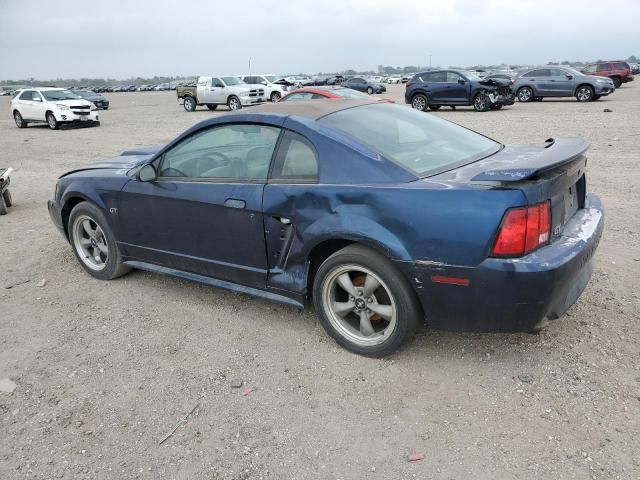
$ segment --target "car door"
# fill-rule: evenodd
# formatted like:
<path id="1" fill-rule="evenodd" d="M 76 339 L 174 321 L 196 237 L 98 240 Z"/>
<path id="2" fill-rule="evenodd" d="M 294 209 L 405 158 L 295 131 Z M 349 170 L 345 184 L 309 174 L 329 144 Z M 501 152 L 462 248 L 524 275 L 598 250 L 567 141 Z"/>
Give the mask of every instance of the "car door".
<path id="1" fill-rule="evenodd" d="M 45 100 L 42 94 L 37 91 L 33 91 L 31 107 L 32 109 L 32 118 L 39 120 L 46 120 L 46 113 L 47 107 L 45 104 Z"/>
<path id="2" fill-rule="evenodd" d="M 549 69 L 540 69 L 529 72 L 526 77 L 528 85 L 533 88 L 535 96 L 547 96 L 547 93 L 551 87 L 549 82 L 547 81 L 550 74 Z"/>
<path id="3" fill-rule="evenodd" d="M 610 77 L 612 72 L 612 65 L 608 63 L 603 63 L 597 65 L 596 75 L 608 77 Z"/>
<path id="4" fill-rule="evenodd" d="M 554 96 L 559 96 L 564 97 L 573 95 L 575 88 L 576 80 L 572 72 L 559 68 L 553 68 L 549 70 L 551 74 L 550 78 L 553 84 L 554 92 Z"/>
<path id="5" fill-rule="evenodd" d="M 272 156 L 280 131 L 279 127 L 247 123 L 214 125 L 195 133 L 174 146 L 157 159 L 157 180 L 149 182 L 133 180 L 122 189 L 118 212 L 120 246 L 124 255 L 141 261 L 255 287 L 265 288 L 267 267 L 262 208 L 262 199 Z"/>
<path id="6" fill-rule="evenodd" d="M 33 105 L 33 95 L 35 92 L 31 90 L 26 90 L 21 93 L 17 100 L 18 108 L 23 119 L 28 119 L 32 120 L 35 119 L 35 109 Z"/>
<path id="7" fill-rule="evenodd" d="M 464 104 L 469 103 L 471 99 L 469 98 L 470 92 L 470 83 L 457 72 L 449 71 L 446 74 L 446 82 L 442 85 L 444 98 L 446 99 L 446 103 L 451 104 Z"/>
<path id="8" fill-rule="evenodd" d="M 318 182 L 319 168 L 318 154 L 312 142 L 300 134 L 289 131 L 284 131 L 274 158 L 271 176 L 265 188 L 263 204 L 265 228 L 265 237 L 269 272 L 267 282 L 267 287 L 291 291 L 291 274 L 285 270 L 287 261 L 295 248 L 294 244 L 300 241 L 297 235 L 302 224 L 310 220 L 305 215 L 304 208 L 312 208 L 307 200 L 303 206 L 298 204 Z M 297 212 L 301 206 L 301 215 Z"/>
<path id="9" fill-rule="evenodd" d="M 447 77 L 445 72 L 431 72 L 422 76 L 425 81 L 426 86 L 428 86 L 430 91 L 430 104 L 446 104 L 447 100 L 446 81 Z"/>

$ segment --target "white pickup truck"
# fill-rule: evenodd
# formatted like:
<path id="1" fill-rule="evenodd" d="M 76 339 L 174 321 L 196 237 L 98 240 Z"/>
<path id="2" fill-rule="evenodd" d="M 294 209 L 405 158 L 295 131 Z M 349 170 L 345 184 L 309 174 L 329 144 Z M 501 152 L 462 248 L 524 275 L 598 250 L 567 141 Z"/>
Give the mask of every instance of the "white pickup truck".
<path id="1" fill-rule="evenodd" d="M 182 100 L 185 110 L 191 112 L 195 111 L 198 105 L 206 105 L 210 110 L 214 110 L 220 105 L 226 105 L 231 110 L 237 110 L 245 106 L 249 106 L 263 103 L 266 101 L 264 85 L 249 85 L 235 76 L 212 75 L 214 76 L 203 76 L 199 77 L 196 86 L 190 86 L 178 87 L 176 91 L 178 99 Z"/>

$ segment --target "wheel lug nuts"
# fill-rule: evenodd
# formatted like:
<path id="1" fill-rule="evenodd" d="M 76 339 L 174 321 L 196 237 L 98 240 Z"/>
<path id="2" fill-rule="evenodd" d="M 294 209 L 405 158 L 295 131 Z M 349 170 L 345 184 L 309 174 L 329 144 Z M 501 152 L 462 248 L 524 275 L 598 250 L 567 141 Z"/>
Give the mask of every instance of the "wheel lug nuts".
<path id="1" fill-rule="evenodd" d="M 368 298 L 367 301 L 368 303 L 372 303 L 372 298 Z"/>

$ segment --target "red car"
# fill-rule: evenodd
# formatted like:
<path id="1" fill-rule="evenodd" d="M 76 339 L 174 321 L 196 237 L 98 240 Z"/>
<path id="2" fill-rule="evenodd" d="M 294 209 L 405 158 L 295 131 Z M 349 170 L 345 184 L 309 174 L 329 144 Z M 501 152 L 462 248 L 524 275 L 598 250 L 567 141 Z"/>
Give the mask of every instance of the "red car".
<path id="1" fill-rule="evenodd" d="M 302 87 L 291 92 L 281 98 L 279 102 L 290 101 L 308 100 L 319 99 L 330 99 L 334 100 L 345 99 L 373 98 L 369 95 L 349 88 L 338 86 L 315 86 L 313 87 Z M 395 103 L 390 99 L 380 98 L 375 99 L 381 102 Z"/>
<path id="2" fill-rule="evenodd" d="M 590 75 L 601 76 L 610 78 L 613 82 L 615 87 L 618 88 L 623 84 L 634 80 L 631 68 L 625 61 L 607 61 L 605 62 L 599 62 L 589 65 L 582 70 L 583 74 Z"/>

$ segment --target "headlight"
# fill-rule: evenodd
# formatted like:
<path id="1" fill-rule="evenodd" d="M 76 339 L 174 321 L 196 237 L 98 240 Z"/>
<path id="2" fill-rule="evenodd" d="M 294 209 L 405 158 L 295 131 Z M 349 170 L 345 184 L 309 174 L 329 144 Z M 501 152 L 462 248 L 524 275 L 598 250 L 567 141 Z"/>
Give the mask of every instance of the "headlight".
<path id="1" fill-rule="evenodd" d="M 607 81 L 603 79 L 596 79 L 596 82 L 601 83 L 607 83 Z"/>
<path id="2" fill-rule="evenodd" d="M 90 109 L 92 111 L 96 111 L 97 109 L 98 108 L 94 105 L 96 104 L 91 104 Z"/>
<path id="3" fill-rule="evenodd" d="M 63 104 L 55 104 L 60 110 L 64 111 L 69 110 L 69 107 Z"/>

